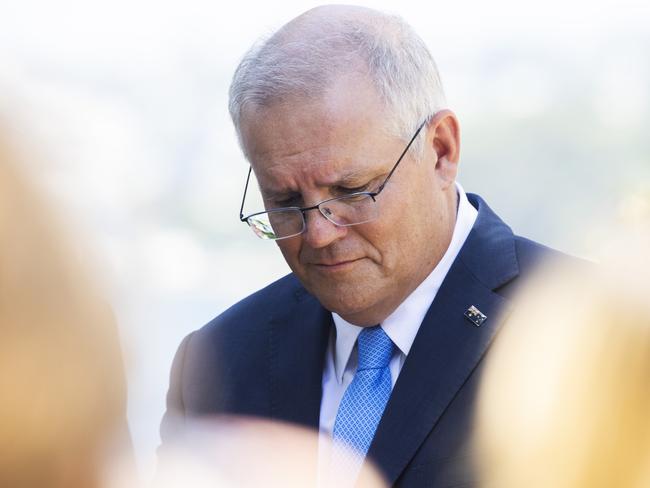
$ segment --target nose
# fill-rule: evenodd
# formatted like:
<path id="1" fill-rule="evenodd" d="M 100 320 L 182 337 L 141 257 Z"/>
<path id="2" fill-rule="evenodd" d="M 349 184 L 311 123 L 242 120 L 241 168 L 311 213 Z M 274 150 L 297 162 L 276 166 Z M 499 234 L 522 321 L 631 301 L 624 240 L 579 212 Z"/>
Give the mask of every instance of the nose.
<path id="1" fill-rule="evenodd" d="M 348 228 L 343 226 L 339 226 L 333 223 L 323 216 L 318 209 L 305 212 L 306 229 L 302 236 L 305 243 L 314 248 L 323 248 L 343 237 L 347 234 Z"/>

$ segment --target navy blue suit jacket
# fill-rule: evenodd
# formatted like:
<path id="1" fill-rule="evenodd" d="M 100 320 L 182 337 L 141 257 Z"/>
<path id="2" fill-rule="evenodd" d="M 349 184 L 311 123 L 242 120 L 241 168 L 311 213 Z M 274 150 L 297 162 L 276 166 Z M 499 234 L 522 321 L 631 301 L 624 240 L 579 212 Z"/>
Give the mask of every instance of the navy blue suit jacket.
<path id="1" fill-rule="evenodd" d="M 508 313 L 513 292 L 540 261 L 560 254 L 529 240 L 516 236 L 479 196 L 468 194 L 470 201 L 478 210 L 477 220 L 422 323 L 396 383 L 368 453 L 392 485 L 400 486 L 455 488 L 475 486 L 469 438 L 482 361 L 487 349 Z M 192 417 L 214 414 L 241 414 L 292 422 L 318 429 L 324 359 L 332 323 L 331 314 L 290 274 L 236 304 L 202 328 L 188 335 L 181 344 L 173 363 L 166 413 L 161 428 L 163 445 L 170 436 L 171 419 L 175 416 Z M 463 315 L 472 304 L 488 317 L 478 328 Z"/>

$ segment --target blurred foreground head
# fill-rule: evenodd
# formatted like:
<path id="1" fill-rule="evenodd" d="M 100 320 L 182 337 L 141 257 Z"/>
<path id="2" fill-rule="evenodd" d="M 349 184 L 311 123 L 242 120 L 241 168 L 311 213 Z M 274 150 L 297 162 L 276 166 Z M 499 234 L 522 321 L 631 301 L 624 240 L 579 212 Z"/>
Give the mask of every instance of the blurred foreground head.
<path id="1" fill-rule="evenodd" d="M 556 274 L 542 274 L 520 299 L 517 311 L 498 338 L 486 369 L 479 407 L 476 437 L 485 487 L 512 488 L 610 488 L 638 488 L 650 486 L 650 267 L 648 221 L 614 245 L 601 265 L 591 270 L 563 270 Z"/>
<path id="2" fill-rule="evenodd" d="M 107 306 L 99 298 L 72 249 L 72 242 L 66 242 L 40 193 L 24 176 L 17 153 L 11 149 L 0 133 L 0 487 L 96 487 L 107 452 L 120 433 L 125 433 L 125 381 L 116 328 Z"/>
<path id="3" fill-rule="evenodd" d="M 343 470 L 329 471 L 324 467 L 319 473 L 316 463 L 316 454 L 319 444 L 318 434 L 309 429 L 286 423 L 236 416 L 215 416 L 211 419 L 192 422 L 183 422 L 173 442 L 167 444 L 159 453 L 159 464 L 153 488 L 176 488 L 190 486 L 194 488 L 209 488 L 217 486 L 221 488 L 260 487 L 297 488 L 317 486 L 324 488 L 335 488 L 351 486 L 350 479 L 356 479 L 354 486 L 358 488 L 382 488 L 386 485 L 378 471 L 369 461 L 354 475 Z M 128 484 L 117 484 L 111 488 L 131 488 Z M 321 438 L 321 447 L 329 448 L 329 443 Z"/>

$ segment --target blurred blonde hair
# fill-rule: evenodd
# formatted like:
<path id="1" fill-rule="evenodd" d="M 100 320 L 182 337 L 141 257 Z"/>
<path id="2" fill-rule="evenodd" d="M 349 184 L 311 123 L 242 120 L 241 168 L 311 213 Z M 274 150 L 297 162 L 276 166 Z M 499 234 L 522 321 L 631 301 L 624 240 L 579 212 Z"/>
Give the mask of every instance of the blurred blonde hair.
<path id="1" fill-rule="evenodd" d="M 596 268 L 552 270 L 540 275 L 520 298 L 513 315 L 495 342 L 486 368 L 477 415 L 476 443 L 483 486 L 499 488 L 638 488 L 650 486 L 650 256 L 650 242 L 647 225 L 639 228 L 610 247 L 610 255 Z"/>
<path id="2" fill-rule="evenodd" d="M 115 433 L 125 429 L 125 388 L 124 373 L 115 325 L 109 309 L 102 301 L 78 258 L 72 251 L 72 242 L 66 242 L 52 212 L 38 190 L 24 173 L 17 153 L 2 136 L 7 132 L 0 130 L 0 487 L 97 487 L 104 456 Z"/>
<path id="3" fill-rule="evenodd" d="M 317 467 L 317 454 L 320 449 L 328 450 L 332 447 L 328 439 L 319 439 L 319 434 L 310 429 L 296 425 L 250 417 L 221 415 L 192 421 L 184 421 L 174 440 L 159 451 L 159 464 L 153 488 L 173 488 L 189 486 L 196 488 L 218 487 L 223 488 L 245 487 L 284 488 L 299 488 L 317 486 L 321 488 L 337 488 L 351 486 L 358 488 L 382 488 L 387 486 L 378 469 L 372 462 L 365 463 L 357 473 L 338 466 L 335 471 L 325 464 Z M 125 488 L 130 485 L 118 485 L 113 488 Z"/>

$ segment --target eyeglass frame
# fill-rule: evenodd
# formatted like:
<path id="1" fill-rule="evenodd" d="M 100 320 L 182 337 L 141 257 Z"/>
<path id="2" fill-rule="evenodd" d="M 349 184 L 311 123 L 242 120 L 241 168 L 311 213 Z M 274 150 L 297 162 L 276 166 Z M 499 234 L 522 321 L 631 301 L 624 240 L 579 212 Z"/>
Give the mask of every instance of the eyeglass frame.
<path id="1" fill-rule="evenodd" d="M 307 207 L 279 207 L 253 213 L 244 217 L 243 210 L 251 173 L 253 168 L 249 165 L 249 170 L 247 176 L 239 214 L 240 221 L 245 223 L 250 226 L 248 219 L 255 216 L 275 211 L 297 210 L 301 212 L 303 223 L 303 228 L 301 232 L 290 236 L 280 237 L 272 240 L 276 241 L 288 238 L 295 237 L 304 233 L 306 229 L 306 223 L 305 212 L 317 209 L 322 213 L 320 206 L 326 203 L 339 200 L 347 199 L 351 197 L 364 195 L 372 198 L 373 202 L 376 202 L 376 198 L 383 190 L 402 160 L 421 131 L 428 121 L 426 120 L 419 126 L 385 179 L 376 191 L 370 191 L 356 192 L 324 200 L 315 205 Z M 365 222 L 349 224 L 347 226 L 358 225 Z M 341 226 L 341 225 L 330 220 L 334 225 Z"/>

